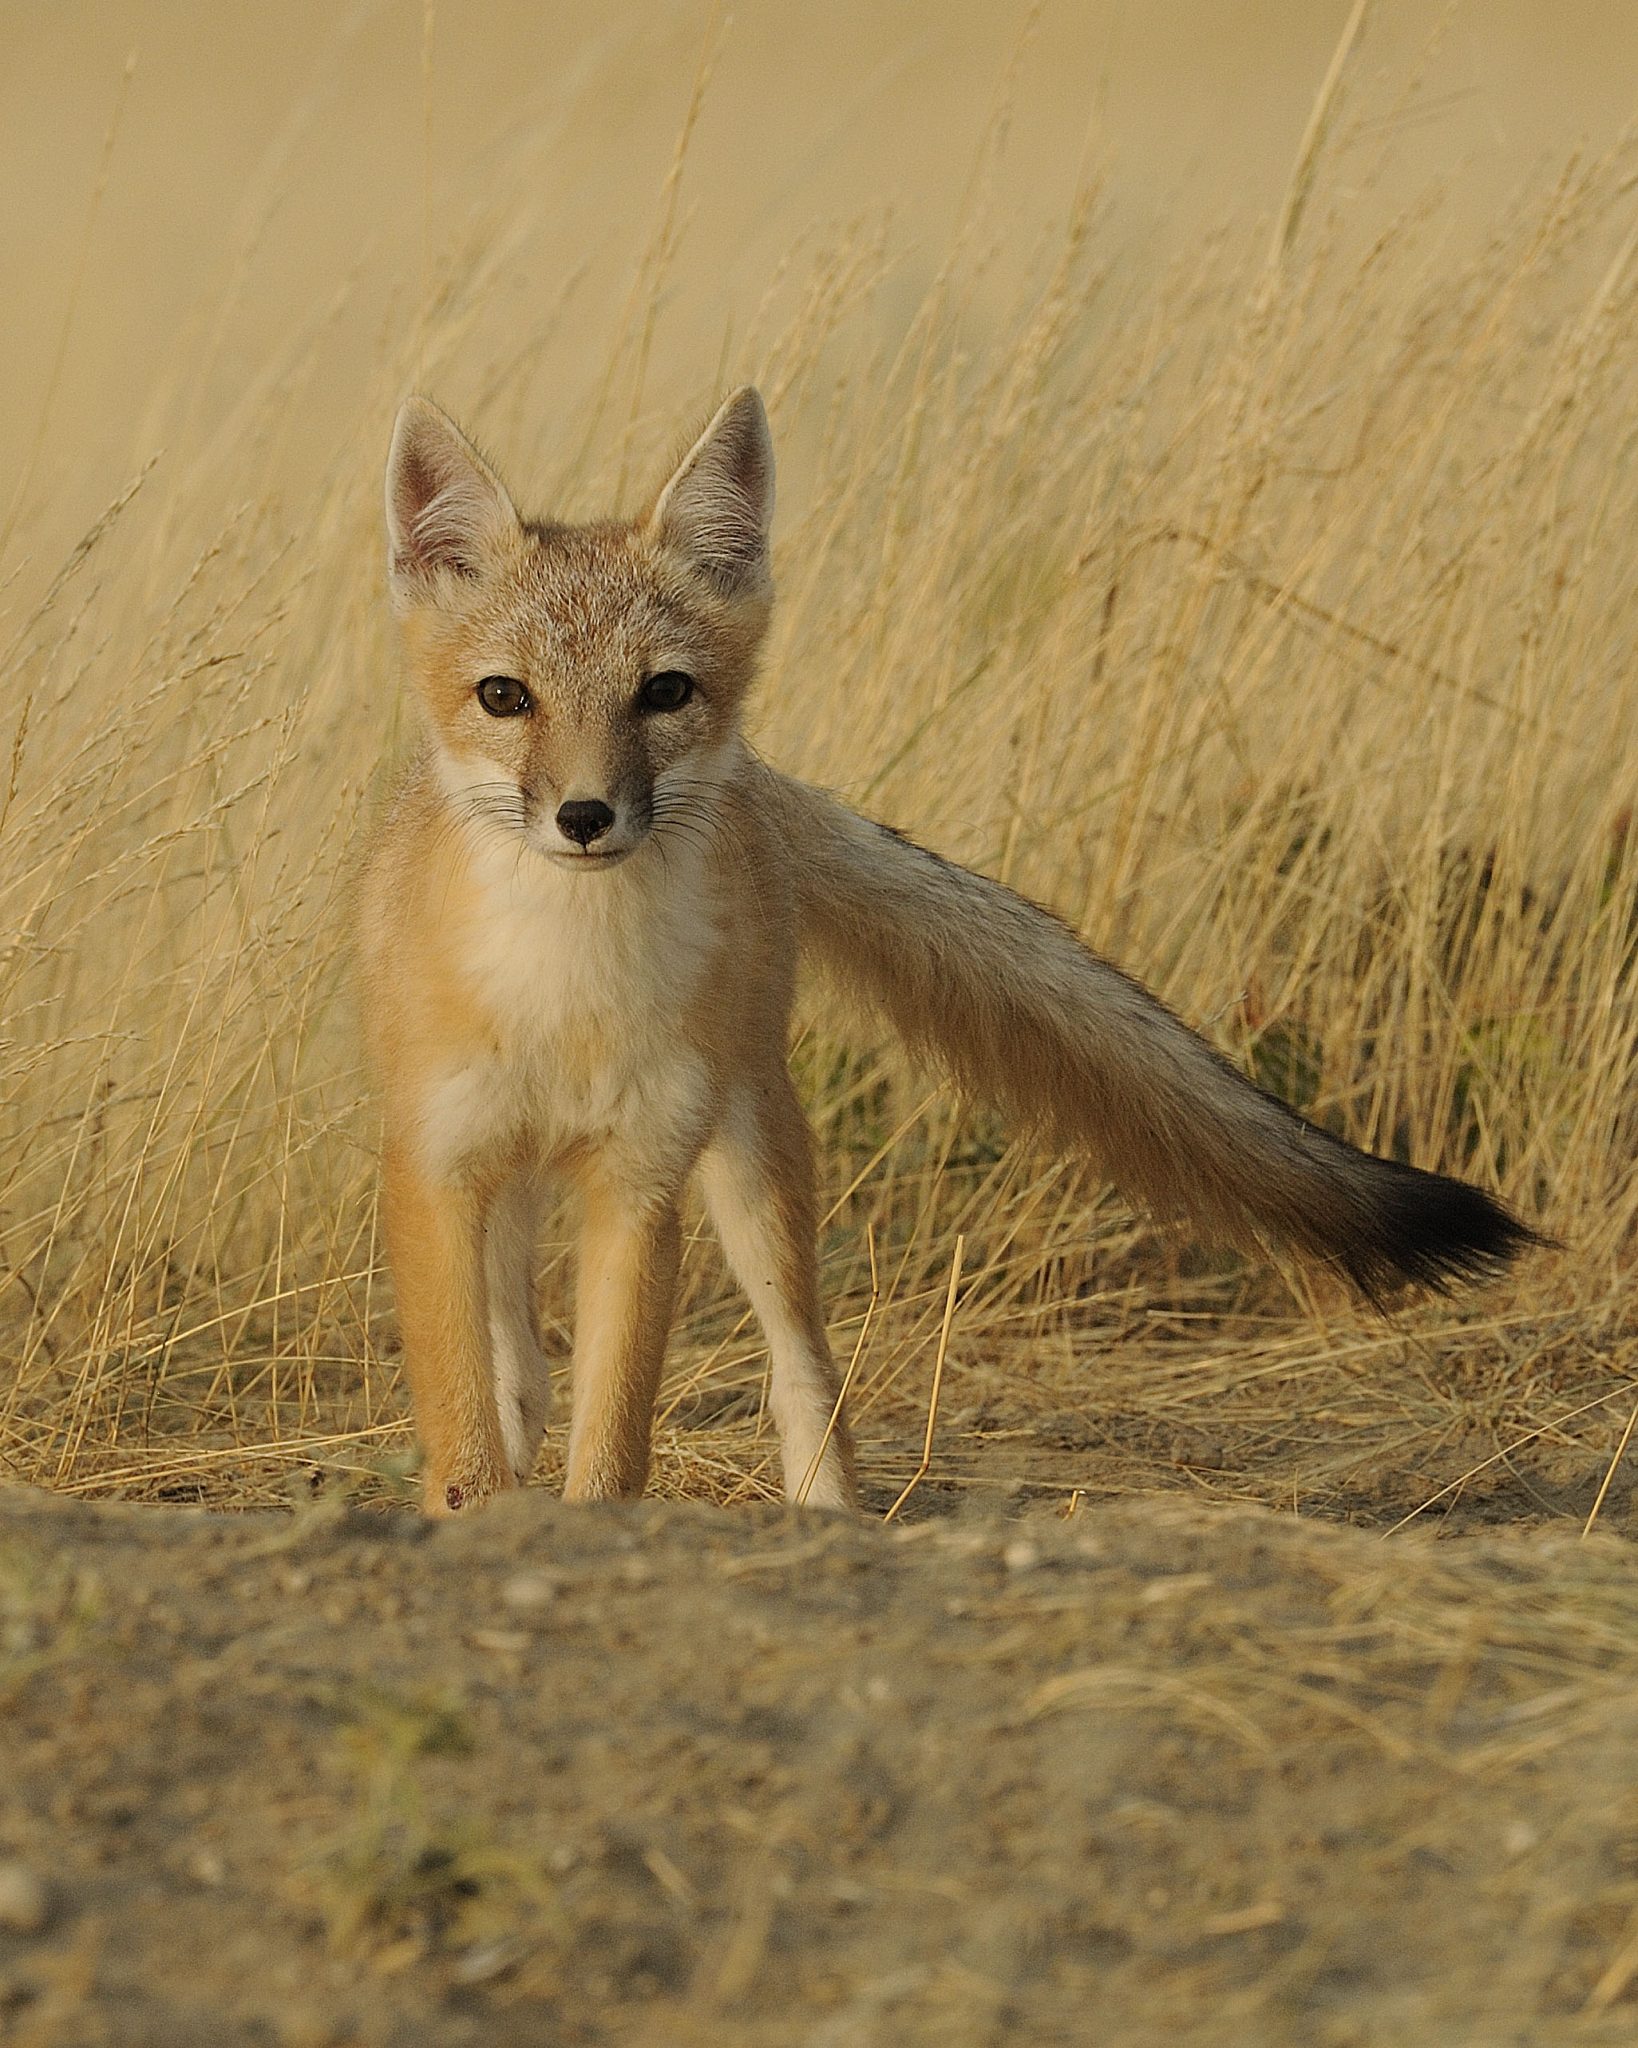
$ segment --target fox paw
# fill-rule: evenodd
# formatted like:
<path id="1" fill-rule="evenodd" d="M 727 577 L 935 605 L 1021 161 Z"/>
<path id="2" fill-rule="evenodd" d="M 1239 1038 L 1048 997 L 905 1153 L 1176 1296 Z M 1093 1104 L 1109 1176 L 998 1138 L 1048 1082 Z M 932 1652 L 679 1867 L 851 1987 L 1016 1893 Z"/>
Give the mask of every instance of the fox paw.
<path id="1" fill-rule="evenodd" d="M 423 1511 L 432 1518 L 445 1519 L 468 1513 L 502 1491 L 507 1490 L 515 1483 L 509 1474 L 490 1475 L 469 1475 L 454 1480 L 429 1476 L 423 1485 Z"/>

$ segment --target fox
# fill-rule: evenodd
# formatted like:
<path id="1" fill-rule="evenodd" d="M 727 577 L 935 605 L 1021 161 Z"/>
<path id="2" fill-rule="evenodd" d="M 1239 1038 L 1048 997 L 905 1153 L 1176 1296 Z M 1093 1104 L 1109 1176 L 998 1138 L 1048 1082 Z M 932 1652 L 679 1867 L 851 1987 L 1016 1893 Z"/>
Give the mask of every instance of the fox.
<path id="1" fill-rule="evenodd" d="M 682 1203 L 696 1176 L 725 1257 L 761 1325 L 786 1497 L 820 1509 L 857 1509 L 855 1458 L 817 1278 L 815 1145 L 787 1061 L 798 960 L 804 958 L 956 1085 L 1059 1155 L 1083 1158 L 1137 1204 L 1214 1242 L 1313 1260 L 1378 1304 L 1405 1285 L 1436 1289 L 1495 1275 L 1540 1235 L 1479 1186 L 1357 1149 L 1257 1086 L 1138 981 L 1091 951 L 1049 911 L 765 763 L 744 735 L 744 715 L 771 617 L 775 459 L 764 402 L 749 384 L 729 395 L 639 516 L 572 524 L 522 517 L 492 464 L 432 401 L 412 394 L 397 412 L 385 476 L 388 584 L 422 736 L 363 860 L 358 925 L 365 1022 L 382 1114 L 381 1215 L 430 1515 L 462 1514 L 531 1479 L 549 1417 L 549 1368 L 538 1321 L 535 1265 L 542 1201 L 555 1183 L 578 1195 L 580 1214 L 565 1498 L 626 1500 L 643 1492 L 679 1265 Z"/>

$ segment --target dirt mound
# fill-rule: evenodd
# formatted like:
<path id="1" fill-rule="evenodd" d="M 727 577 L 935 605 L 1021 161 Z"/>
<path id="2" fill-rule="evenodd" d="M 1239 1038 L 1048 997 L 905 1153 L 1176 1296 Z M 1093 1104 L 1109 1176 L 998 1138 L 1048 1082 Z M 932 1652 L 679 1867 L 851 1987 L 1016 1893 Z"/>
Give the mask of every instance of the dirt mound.
<path id="1" fill-rule="evenodd" d="M 49 2044 L 627 2042 L 814 2048 L 1119 2041 L 1630 2041 L 1638 2024 L 1638 1578 L 1630 1545 L 1545 1532 L 1393 1541 L 1262 1512 L 1143 1503 L 1048 1520 L 938 1520 L 899 1530 L 760 1509 L 569 1510 L 538 1492 L 446 1528 L 324 1503 L 287 1517 L 90 1506 L 0 1492 L 0 2039 Z"/>

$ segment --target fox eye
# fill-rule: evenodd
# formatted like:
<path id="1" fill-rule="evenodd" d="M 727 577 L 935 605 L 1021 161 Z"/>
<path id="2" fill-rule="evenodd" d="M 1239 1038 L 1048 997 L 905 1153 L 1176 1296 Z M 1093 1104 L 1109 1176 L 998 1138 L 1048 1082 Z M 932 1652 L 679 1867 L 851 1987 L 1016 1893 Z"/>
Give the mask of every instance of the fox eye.
<path id="1" fill-rule="evenodd" d="M 648 678 L 641 687 L 638 699 L 639 707 L 645 711 L 668 712 L 678 710 L 689 701 L 694 691 L 694 680 L 683 671 L 671 670 L 658 673 Z"/>
<path id="2" fill-rule="evenodd" d="M 486 712 L 497 718 L 514 717 L 529 712 L 533 707 L 533 701 L 524 685 L 512 677 L 490 676 L 482 679 L 476 687 L 476 696 Z"/>

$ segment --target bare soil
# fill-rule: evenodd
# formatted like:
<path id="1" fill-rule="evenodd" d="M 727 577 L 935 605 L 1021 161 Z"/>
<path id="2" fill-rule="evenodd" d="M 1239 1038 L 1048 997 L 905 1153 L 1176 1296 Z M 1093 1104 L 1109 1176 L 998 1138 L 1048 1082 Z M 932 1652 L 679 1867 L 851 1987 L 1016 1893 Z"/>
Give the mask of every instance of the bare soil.
<path id="1" fill-rule="evenodd" d="M 1333 2044 L 1631 2042 L 1638 2023 L 1638 1552 L 1614 1534 L 1581 1542 L 1567 1526 L 1395 1537 L 1253 1509 L 1157 1500 L 1012 1516 L 957 1511 L 890 1528 L 757 1506 L 571 1510 L 537 1490 L 452 1526 L 322 1498 L 281 1514 L 78 1503 L 8 1487 L 0 1509 L 0 2041 L 121 2047 L 516 2042 L 849 2048 L 1090 2041 Z"/>

